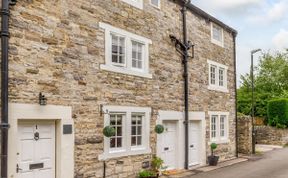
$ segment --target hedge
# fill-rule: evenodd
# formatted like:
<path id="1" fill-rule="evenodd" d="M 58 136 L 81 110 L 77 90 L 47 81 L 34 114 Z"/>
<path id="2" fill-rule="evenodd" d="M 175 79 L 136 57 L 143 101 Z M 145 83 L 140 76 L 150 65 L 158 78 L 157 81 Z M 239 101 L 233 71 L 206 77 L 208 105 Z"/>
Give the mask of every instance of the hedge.
<path id="1" fill-rule="evenodd" d="M 268 116 L 268 121 L 269 125 L 280 128 L 287 128 L 288 126 L 288 99 L 276 99 L 268 102 L 267 112 Z"/>

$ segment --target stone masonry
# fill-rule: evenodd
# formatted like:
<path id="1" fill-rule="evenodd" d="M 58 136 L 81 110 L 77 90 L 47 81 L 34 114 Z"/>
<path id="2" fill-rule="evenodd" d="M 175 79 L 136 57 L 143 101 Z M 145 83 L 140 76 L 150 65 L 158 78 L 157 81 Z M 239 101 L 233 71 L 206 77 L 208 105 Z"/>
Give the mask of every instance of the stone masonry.
<path id="1" fill-rule="evenodd" d="M 238 152 L 244 154 L 251 154 L 252 152 L 252 121 L 251 117 L 247 116 L 242 116 L 244 117 L 238 117 Z"/>
<path id="2" fill-rule="evenodd" d="M 164 110 L 183 111 L 183 68 L 181 60 L 169 38 L 170 33 L 180 38 L 182 33 L 180 6 L 171 1 L 161 1 L 161 9 L 154 8 L 145 0 L 143 11 L 118 0 L 24 0 L 17 3 L 11 10 L 10 33 L 9 96 L 10 102 L 17 103 L 38 103 L 38 92 L 42 92 L 48 97 L 48 104 L 72 106 L 75 125 L 75 145 L 70 145 L 75 147 L 75 178 L 92 178 L 103 177 L 103 162 L 98 160 L 98 155 L 103 152 L 103 117 L 100 113 L 100 104 L 109 105 L 134 106 L 150 107 L 156 110 Z M 189 89 L 190 111 L 206 111 L 206 122 L 207 156 L 210 152 L 208 144 L 210 132 L 210 127 L 208 111 L 224 111 L 229 112 L 229 143 L 220 144 L 216 153 L 223 159 L 235 157 L 235 99 L 233 41 L 233 36 L 231 32 L 224 30 L 224 48 L 211 43 L 210 21 L 189 11 L 188 16 L 188 37 L 195 45 L 195 58 L 189 61 Z M 149 79 L 101 70 L 98 65 L 105 63 L 104 38 L 104 30 L 99 28 L 99 22 L 104 22 L 138 35 L 151 39 L 153 43 L 150 47 L 149 52 L 150 68 L 153 78 Z M 122 177 L 133 177 L 142 168 L 142 162 L 151 160 L 151 156 L 156 153 L 156 135 L 153 130 L 156 120 L 155 114 L 151 121 L 151 131 L 150 144 L 153 154 L 131 156 L 114 159 L 107 161 L 106 176 L 111 178 Z M 208 90 L 208 69 L 207 58 L 228 66 L 228 93 Z"/>
<path id="3" fill-rule="evenodd" d="M 257 126 L 255 127 L 256 131 L 256 143 L 259 144 L 277 145 L 287 145 L 288 143 L 288 129 L 282 129 L 276 128 L 269 126 Z"/>

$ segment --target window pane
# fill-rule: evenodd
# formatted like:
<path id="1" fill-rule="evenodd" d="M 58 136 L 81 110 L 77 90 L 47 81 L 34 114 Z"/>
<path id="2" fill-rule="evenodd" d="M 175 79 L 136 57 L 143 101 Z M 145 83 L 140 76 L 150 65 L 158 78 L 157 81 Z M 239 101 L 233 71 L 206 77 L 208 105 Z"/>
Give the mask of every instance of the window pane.
<path id="1" fill-rule="evenodd" d="M 211 119 L 211 136 L 212 138 L 216 138 L 216 136 L 217 130 L 215 129 L 217 129 L 216 125 L 217 127 L 217 120 L 218 116 L 214 115 L 213 115 Z"/>
<path id="2" fill-rule="evenodd" d="M 225 124 L 226 116 L 221 116 L 220 119 L 220 135 L 221 137 L 225 137 Z"/>
<path id="3" fill-rule="evenodd" d="M 159 1 L 161 0 L 151 0 L 151 4 L 155 5 L 155 6 L 159 7 Z"/>
<path id="4" fill-rule="evenodd" d="M 132 126 L 132 135 L 136 135 L 136 126 Z"/>
<path id="5" fill-rule="evenodd" d="M 132 67 L 135 68 L 142 69 L 143 67 L 143 63 L 142 65 L 143 61 L 142 59 L 143 57 L 143 44 L 142 44 L 138 42 L 132 41 Z"/>
<path id="6" fill-rule="evenodd" d="M 219 86 L 224 86 L 224 70 L 225 69 L 221 68 L 219 70 Z"/>
<path id="7" fill-rule="evenodd" d="M 131 144 L 132 146 L 136 146 L 137 144 L 136 137 L 134 136 L 132 136 L 131 140 Z"/>
<path id="8" fill-rule="evenodd" d="M 132 123 L 131 130 L 132 130 L 131 133 L 131 145 L 134 146 L 138 146 L 142 145 L 142 128 L 143 130 L 142 125 L 143 121 L 142 121 L 144 117 L 143 115 L 134 114 L 132 115 L 132 119 L 131 123 L 132 121 L 131 125 Z"/>
<path id="9" fill-rule="evenodd" d="M 142 135 L 142 126 L 138 126 L 137 129 L 137 135 Z"/>
<path id="10" fill-rule="evenodd" d="M 117 139 L 117 148 L 121 148 L 122 146 L 122 137 L 118 138 Z"/>
<path id="11" fill-rule="evenodd" d="M 220 27 L 213 25 L 213 39 L 218 40 L 216 41 L 222 42 L 222 29 Z"/>
<path id="12" fill-rule="evenodd" d="M 121 64 L 125 64 L 125 38 L 117 35 L 115 34 L 111 34 L 112 42 L 112 52 L 111 50 L 112 54 L 111 53 L 112 57 L 112 62 L 118 64 L 116 63 Z"/>
<path id="13" fill-rule="evenodd" d="M 122 138 L 123 132 L 122 123 L 123 115 L 119 114 L 111 114 L 110 117 L 110 125 L 113 126 L 116 132 L 115 131 L 115 135 L 110 138 L 110 148 L 117 148 L 122 147 Z"/>
<path id="14" fill-rule="evenodd" d="M 117 127 L 116 130 L 117 136 L 122 136 L 122 127 Z"/>
<path id="15" fill-rule="evenodd" d="M 142 136 L 138 136 L 137 139 L 137 145 L 142 145 Z"/>
<path id="16" fill-rule="evenodd" d="M 110 148 L 115 148 L 116 146 L 116 138 L 110 138 Z"/>
<path id="17" fill-rule="evenodd" d="M 216 66 L 211 65 L 210 70 L 210 84 L 215 85 L 216 83 Z"/>

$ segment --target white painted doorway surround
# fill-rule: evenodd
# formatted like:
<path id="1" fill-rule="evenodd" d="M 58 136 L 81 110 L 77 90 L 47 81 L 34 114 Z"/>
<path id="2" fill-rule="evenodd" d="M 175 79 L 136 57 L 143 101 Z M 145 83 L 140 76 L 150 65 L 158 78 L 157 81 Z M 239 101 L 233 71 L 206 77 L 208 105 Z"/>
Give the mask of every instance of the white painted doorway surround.
<path id="1" fill-rule="evenodd" d="M 185 154 L 184 153 L 185 147 L 184 136 L 184 113 L 175 111 L 159 111 L 159 115 L 157 120 L 157 124 L 163 124 L 165 129 L 163 133 L 157 136 L 157 156 L 161 157 L 164 161 L 164 166 L 168 169 L 183 169 L 184 167 Z M 192 168 L 196 166 L 206 165 L 206 139 L 205 135 L 206 133 L 206 129 L 205 112 L 189 112 L 189 167 Z"/>
<path id="2" fill-rule="evenodd" d="M 9 118 L 10 128 L 8 132 L 9 135 L 8 140 L 8 178 L 74 178 L 74 126 L 71 107 L 49 105 L 43 106 L 31 104 L 23 104 L 9 103 Z M 69 126 L 73 131 L 65 134 L 64 127 Z"/>

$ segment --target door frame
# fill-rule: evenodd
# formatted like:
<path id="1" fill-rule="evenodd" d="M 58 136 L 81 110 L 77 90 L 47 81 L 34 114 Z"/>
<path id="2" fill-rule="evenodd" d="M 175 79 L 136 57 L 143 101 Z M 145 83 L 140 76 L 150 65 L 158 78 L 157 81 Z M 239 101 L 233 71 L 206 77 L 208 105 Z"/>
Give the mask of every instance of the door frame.
<path id="1" fill-rule="evenodd" d="M 8 157 L 8 177 L 17 177 L 16 168 L 17 163 L 18 133 L 18 122 L 23 121 L 55 121 L 55 131 L 56 129 L 55 138 L 55 146 L 56 144 L 55 152 L 56 156 L 55 161 L 55 172 L 56 178 L 73 178 L 74 176 L 74 127 L 74 123 L 72 117 L 72 108 L 68 106 L 60 106 L 50 105 L 42 106 L 34 104 L 25 104 L 9 103 L 9 118 L 10 128 L 8 132 L 9 135 L 8 140 L 8 150 L 9 148 Z M 72 125 L 72 134 L 63 134 L 63 125 Z"/>
<path id="2" fill-rule="evenodd" d="M 178 121 L 177 124 L 177 131 L 178 131 L 177 135 L 179 136 L 177 145 L 177 150 L 183 150 L 183 151 L 177 151 L 176 156 L 177 156 L 176 163 L 176 169 L 184 169 L 184 164 L 185 156 L 184 151 L 185 145 L 184 124 L 183 125 L 184 119 L 184 112 L 172 111 L 167 111 L 159 110 L 158 119 L 157 117 L 156 124 L 162 124 L 164 120 L 165 121 Z M 199 145 L 201 145 L 199 152 L 200 152 L 199 165 L 197 166 L 201 166 L 206 165 L 206 127 L 205 112 L 189 112 L 189 121 L 200 121 L 201 137 Z M 161 149 L 162 147 L 161 142 L 161 138 L 162 140 L 161 134 L 158 134 L 157 137 L 156 150 L 157 156 L 161 156 Z"/>

